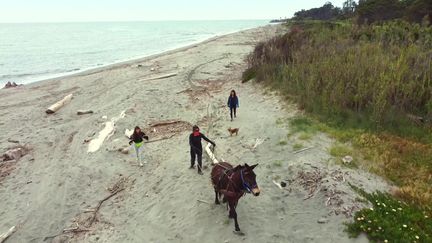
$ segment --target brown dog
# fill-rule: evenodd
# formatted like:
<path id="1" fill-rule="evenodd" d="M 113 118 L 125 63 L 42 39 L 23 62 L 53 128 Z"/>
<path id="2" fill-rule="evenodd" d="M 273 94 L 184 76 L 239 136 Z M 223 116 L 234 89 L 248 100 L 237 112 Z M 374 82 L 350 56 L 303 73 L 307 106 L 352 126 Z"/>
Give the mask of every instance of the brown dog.
<path id="1" fill-rule="evenodd" d="M 237 137 L 239 129 L 240 128 L 228 128 L 229 133 L 230 131 L 230 136 L 231 136 L 235 133 Z"/>

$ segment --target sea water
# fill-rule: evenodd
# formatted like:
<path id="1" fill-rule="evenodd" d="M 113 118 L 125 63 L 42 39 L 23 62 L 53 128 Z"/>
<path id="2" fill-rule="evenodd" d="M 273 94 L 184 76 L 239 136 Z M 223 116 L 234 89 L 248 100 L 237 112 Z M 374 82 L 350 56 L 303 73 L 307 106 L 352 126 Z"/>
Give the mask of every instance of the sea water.
<path id="1" fill-rule="evenodd" d="M 135 22 L 104 22 L 82 23 L 24 23 L 14 24 L 6 23 L 0 24 L 0 86 L 9 81 L 23 84 L 64 75 L 106 65 L 147 56 L 195 43 L 216 36 L 265 25 L 269 22 L 265 20 L 232 20 L 230 21 L 169 21 Z"/>

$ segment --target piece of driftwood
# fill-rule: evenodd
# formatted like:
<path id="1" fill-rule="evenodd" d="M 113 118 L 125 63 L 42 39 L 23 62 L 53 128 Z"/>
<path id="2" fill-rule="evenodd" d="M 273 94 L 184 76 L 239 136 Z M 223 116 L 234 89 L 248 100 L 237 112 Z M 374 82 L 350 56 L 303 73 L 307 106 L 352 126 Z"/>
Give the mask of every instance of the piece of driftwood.
<path id="1" fill-rule="evenodd" d="M 11 143 L 19 143 L 19 141 L 18 140 L 14 140 L 9 138 L 7 141 Z"/>
<path id="2" fill-rule="evenodd" d="M 110 138 L 114 133 L 115 129 L 115 124 L 121 119 L 125 117 L 125 111 L 122 111 L 119 116 L 115 117 L 114 117 L 109 121 L 105 122 L 105 126 L 99 133 L 98 137 L 94 139 L 91 140 L 88 146 L 88 152 L 91 153 L 96 152 L 101 146 L 105 140 Z"/>
<path id="3" fill-rule="evenodd" d="M 66 229 L 63 230 L 63 233 L 78 233 L 91 231 L 88 229 L 84 229 L 77 227 L 76 228 L 72 228 Z"/>
<path id="4" fill-rule="evenodd" d="M 187 93 L 185 92 L 190 92 L 193 90 L 190 88 L 176 92 L 176 94 Z"/>
<path id="5" fill-rule="evenodd" d="M 265 139 L 257 138 L 253 147 L 252 146 L 253 151 L 255 149 L 265 141 Z"/>
<path id="6" fill-rule="evenodd" d="M 5 89 L 10 88 L 12 88 L 17 87 L 23 85 L 21 84 L 19 85 L 14 82 L 10 82 L 10 81 L 6 83 L 4 87 Z"/>
<path id="7" fill-rule="evenodd" d="M 71 101 L 73 96 L 74 95 L 70 94 L 66 96 L 61 100 L 50 106 L 46 111 L 47 114 L 52 114 L 56 112 Z"/>
<path id="8" fill-rule="evenodd" d="M 109 195 L 100 201 L 99 202 L 93 213 L 93 216 L 90 221 L 88 227 L 92 226 L 92 225 L 96 219 L 97 215 L 97 214 L 103 203 L 115 195 L 124 190 L 126 189 L 124 188 L 119 188 L 119 189 L 113 192 Z"/>
<path id="9" fill-rule="evenodd" d="M 210 204 L 210 203 L 204 200 L 198 199 L 197 200 L 197 201 L 203 203 Z"/>
<path id="10" fill-rule="evenodd" d="M 95 113 L 91 110 L 78 110 L 77 113 L 77 115 L 82 115 Z"/>
<path id="11" fill-rule="evenodd" d="M 420 126 L 425 123 L 425 119 L 423 117 L 414 115 L 412 114 L 407 114 L 407 118 L 414 123 L 419 126 Z"/>
<path id="12" fill-rule="evenodd" d="M 103 199 L 99 201 L 96 207 L 96 208 L 89 209 L 85 209 L 83 213 L 91 213 L 93 214 L 88 223 L 84 226 L 81 225 L 76 222 L 74 227 L 67 228 L 63 229 L 61 233 L 45 237 L 44 237 L 43 241 L 46 241 L 57 237 L 66 234 L 75 234 L 84 232 L 88 232 L 92 230 L 91 227 L 96 220 L 97 214 L 99 211 L 103 203 L 114 196 L 120 192 L 125 190 L 126 189 L 124 183 L 127 182 L 129 177 L 125 178 L 126 177 L 123 177 L 111 187 L 106 189 L 112 194 L 110 194 Z M 89 220 L 89 217 L 85 219 Z"/>
<path id="13" fill-rule="evenodd" d="M 118 151 L 123 154 L 129 154 L 129 147 L 125 147 L 123 148 L 119 148 Z"/>
<path id="14" fill-rule="evenodd" d="M 13 234 L 16 230 L 16 226 L 11 227 L 7 232 L 6 232 L 0 235 L 0 243 L 1 243 L 5 242 L 7 238 Z"/>
<path id="15" fill-rule="evenodd" d="M 155 80 L 168 78 L 172 77 L 177 76 L 177 73 L 171 73 L 167 74 L 160 76 L 148 78 L 139 80 L 140 81 L 146 81 Z"/>
<path id="16" fill-rule="evenodd" d="M 132 128 L 131 130 L 127 129 L 125 129 L 125 134 L 124 132 L 125 135 L 128 139 L 132 136 L 133 132 Z"/>
<path id="17" fill-rule="evenodd" d="M 158 123 L 150 124 L 150 127 L 154 127 L 163 126 L 170 125 L 178 123 L 180 123 L 183 121 L 177 120 L 173 121 L 169 121 L 163 122 Z"/>
<path id="18" fill-rule="evenodd" d="M 19 145 L 12 148 L 7 151 L 1 156 L 0 157 L 4 161 L 8 161 L 13 160 L 17 161 L 22 157 L 29 153 L 31 149 L 30 147 L 23 145 Z"/>
<path id="19" fill-rule="evenodd" d="M 66 234 L 73 233 L 73 234 L 85 232 L 89 232 L 91 230 L 89 229 L 81 228 L 78 226 L 74 228 L 71 228 L 63 229 L 61 233 L 49 236 L 44 237 L 43 241 L 46 241 L 51 240 L 55 238 L 64 234 Z"/>
<path id="20" fill-rule="evenodd" d="M 219 162 L 211 149 L 211 145 L 212 146 L 209 142 L 205 148 L 205 152 L 206 151 L 209 157 L 212 161 L 212 164 L 215 164 L 219 163 Z"/>
<path id="21" fill-rule="evenodd" d="M 277 183 L 274 179 L 273 182 L 272 180 L 273 184 L 275 184 L 279 189 L 283 189 L 280 183 Z"/>
<path id="22" fill-rule="evenodd" d="M 173 135 L 168 136 L 153 140 L 147 141 L 144 143 L 150 143 L 159 141 L 169 139 L 175 136 L 175 134 L 171 134 Z"/>
<path id="23" fill-rule="evenodd" d="M 303 152 L 311 149 L 315 147 L 306 147 L 308 148 L 304 148 L 293 152 L 293 154 L 295 154 Z"/>

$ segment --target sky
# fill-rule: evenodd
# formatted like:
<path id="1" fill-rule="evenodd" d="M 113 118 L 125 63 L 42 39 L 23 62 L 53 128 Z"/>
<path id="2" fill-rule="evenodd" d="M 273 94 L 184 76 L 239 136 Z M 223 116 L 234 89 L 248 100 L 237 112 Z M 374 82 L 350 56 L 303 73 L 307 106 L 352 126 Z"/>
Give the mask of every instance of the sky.
<path id="1" fill-rule="evenodd" d="M 205 0 L 97 0 L 0 0 L 0 22 L 4 23 L 25 22 L 77 22 L 100 21 L 146 21 L 169 20 L 212 20 L 235 19 L 274 19 L 288 17 L 292 17 L 293 13 L 302 9 L 308 9 L 321 6 L 327 2 L 327 0 L 213 0 L 211 1 Z M 342 6 L 343 0 L 333 0 L 332 3 L 336 6 Z"/>

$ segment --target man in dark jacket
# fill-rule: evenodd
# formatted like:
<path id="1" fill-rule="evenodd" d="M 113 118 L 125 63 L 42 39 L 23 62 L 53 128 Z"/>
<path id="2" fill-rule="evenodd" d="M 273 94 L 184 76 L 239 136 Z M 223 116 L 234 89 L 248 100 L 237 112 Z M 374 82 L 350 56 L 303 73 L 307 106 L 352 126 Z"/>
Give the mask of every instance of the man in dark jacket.
<path id="1" fill-rule="evenodd" d="M 195 164 L 195 159 L 197 156 L 198 160 L 198 173 L 202 175 L 202 148 L 201 139 L 203 139 L 208 142 L 212 144 L 213 146 L 217 145 L 212 141 L 207 138 L 204 134 L 200 133 L 198 125 L 194 125 L 193 128 L 193 132 L 190 134 L 189 139 L 190 150 L 191 160 L 191 164 L 190 168 L 193 169 Z"/>

